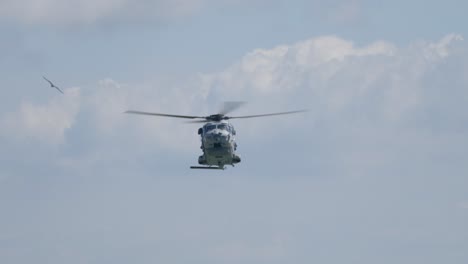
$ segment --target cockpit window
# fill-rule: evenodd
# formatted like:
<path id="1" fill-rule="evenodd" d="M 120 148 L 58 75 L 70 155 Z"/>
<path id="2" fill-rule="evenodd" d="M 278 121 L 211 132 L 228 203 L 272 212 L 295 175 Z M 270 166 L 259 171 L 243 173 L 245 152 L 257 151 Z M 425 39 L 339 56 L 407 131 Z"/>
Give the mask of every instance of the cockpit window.
<path id="1" fill-rule="evenodd" d="M 216 128 L 216 125 L 208 125 L 207 127 L 206 125 L 206 129 L 205 132 L 208 132 Z"/>
<path id="2" fill-rule="evenodd" d="M 223 130 L 227 130 L 227 126 L 225 124 L 221 124 L 217 126 L 218 129 Z"/>

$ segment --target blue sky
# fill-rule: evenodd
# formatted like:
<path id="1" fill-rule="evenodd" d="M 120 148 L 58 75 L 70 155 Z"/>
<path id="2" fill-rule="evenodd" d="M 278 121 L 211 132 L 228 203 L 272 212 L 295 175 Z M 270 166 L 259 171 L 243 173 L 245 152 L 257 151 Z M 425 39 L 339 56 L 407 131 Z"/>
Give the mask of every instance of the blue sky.
<path id="1" fill-rule="evenodd" d="M 188 0 L 128 1 L 124 0 L 80 1 L 0 1 L 0 68 L 2 79 L 0 105 L 0 258 L 1 263 L 187 263 L 467 263 L 468 238 L 467 144 L 468 59 L 466 3 L 461 1 L 394 1 L 382 4 L 372 1 L 294 1 Z M 308 108 L 309 112 L 295 116 L 235 121 L 242 164 L 221 172 L 189 171 L 200 153 L 196 127 L 176 120 L 122 115 L 128 109 L 185 114 L 212 114 L 226 100 L 249 101 L 234 114 L 252 114 Z M 45 75 L 66 91 L 64 96 L 49 88 L 41 76 Z"/>

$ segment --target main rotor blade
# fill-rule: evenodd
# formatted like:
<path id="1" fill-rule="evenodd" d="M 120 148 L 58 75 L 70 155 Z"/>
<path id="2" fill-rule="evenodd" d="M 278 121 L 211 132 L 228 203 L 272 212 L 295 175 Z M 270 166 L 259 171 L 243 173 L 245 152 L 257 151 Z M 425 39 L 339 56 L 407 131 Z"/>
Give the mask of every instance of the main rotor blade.
<path id="1" fill-rule="evenodd" d="M 191 123 L 189 124 L 198 123 L 204 123 L 211 122 L 205 119 L 202 120 L 197 120 L 187 121 L 184 123 Z"/>
<path id="2" fill-rule="evenodd" d="M 226 101 L 228 102 L 224 102 L 224 104 L 222 108 L 219 112 L 220 115 L 224 115 L 228 114 L 228 113 L 233 111 L 241 106 L 247 102 L 239 101 Z"/>
<path id="3" fill-rule="evenodd" d="M 298 110 L 296 111 L 280 112 L 276 113 L 264 114 L 257 115 L 241 116 L 231 117 L 227 117 L 227 119 L 233 119 L 250 118 L 262 117 L 271 116 L 284 115 L 298 113 L 305 112 L 308 110 Z"/>
<path id="4" fill-rule="evenodd" d="M 179 118 L 194 119 L 198 118 L 202 118 L 204 119 L 206 117 L 196 116 L 191 116 L 179 115 L 165 114 L 159 113 L 145 112 L 139 111 L 129 110 L 124 113 L 133 114 L 145 115 L 156 116 L 170 117 Z"/>

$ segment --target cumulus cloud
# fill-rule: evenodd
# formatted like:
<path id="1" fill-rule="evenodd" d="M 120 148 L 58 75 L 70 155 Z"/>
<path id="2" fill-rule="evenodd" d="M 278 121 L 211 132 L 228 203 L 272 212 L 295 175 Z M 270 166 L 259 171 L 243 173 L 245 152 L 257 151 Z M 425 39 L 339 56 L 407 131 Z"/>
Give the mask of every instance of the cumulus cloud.
<path id="1" fill-rule="evenodd" d="M 427 130 L 453 133 L 456 126 L 463 131 L 459 123 L 468 120 L 468 115 L 460 110 L 466 103 L 466 62 L 465 44 L 461 36 L 452 33 L 436 42 L 417 42 L 407 47 L 398 47 L 389 42 L 379 40 L 360 47 L 351 41 L 334 36 L 317 37 L 296 43 L 252 51 L 225 69 L 218 72 L 198 74 L 176 80 L 152 81 L 128 84 L 111 79 L 103 79 L 91 89 L 70 91 L 63 97 L 57 97 L 45 104 L 23 102 L 15 112 L 6 114 L 1 117 L 2 134 L 12 138 L 29 138 L 55 144 L 87 140 L 86 151 L 80 153 L 86 161 L 114 155 L 125 155 L 130 150 L 163 152 L 172 151 L 193 155 L 200 145 L 196 133 L 197 126 L 184 124 L 179 120 L 123 115 L 127 109 L 178 114 L 210 115 L 217 112 L 219 102 L 229 100 L 250 101 L 247 105 L 237 111 L 233 115 L 253 114 L 309 108 L 309 113 L 283 118 L 266 118 L 253 124 L 251 120 L 234 121 L 242 145 L 261 140 L 269 142 L 294 128 L 295 138 L 289 140 L 301 140 L 306 144 L 319 144 L 309 137 L 313 133 L 324 141 L 332 141 L 326 146 L 335 159 L 342 159 L 343 164 L 356 170 L 397 159 L 398 147 L 392 151 L 379 152 L 380 145 L 394 142 L 387 148 L 406 145 L 429 143 L 427 149 L 436 144 L 451 144 L 446 134 L 428 134 Z M 360 150 L 359 156 L 353 150 L 358 142 Z M 75 148 L 84 148 L 82 143 L 76 143 Z M 454 93 L 459 95 L 455 98 L 449 95 Z M 374 165 L 365 164 L 371 160 Z"/>
<path id="2" fill-rule="evenodd" d="M 453 47 L 463 39 L 458 35 L 448 35 L 438 42 L 417 44 L 408 48 L 400 49 L 388 42 L 378 41 L 359 48 L 350 41 L 333 36 L 328 36 L 311 39 L 291 45 L 286 45 L 267 50 L 256 50 L 248 54 L 238 62 L 222 72 L 205 76 L 215 93 L 221 94 L 227 97 L 238 97 L 259 98 L 267 96 L 292 106 L 294 101 L 309 105 L 316 111 L 330 113 L 347 112 L 358 104 L 363 107 L 374 107 L 371 115 L 380 113 L 380 117 L 397 119 L 403 117 L 405 113 L 418 105 L 424 99 L 425 89 L 421 86 L 424 79 L 431 76 L 431 72 L 453 52 L 457 52 Z"/>
<path id="3" fill-rule="evenodd" d="M 198 138 L 192 135 L 196 135 L 197 127 L 192 124 L 184 124 L 183 120 L 178 120 L 140 116 L 124 114 L 125 110 L 136 110 L 180 114 L 206 114 L 207 109 L 202 104 L 206 99 L 203 93 L 203 88 L 199 85 L 200 81 L 189 80 L 180 82 L 173 82 L 157 81 L 150 84 L 141 83 L 133 84 L 124 84 L 111 79 L 103 79 L 97 86 L 85 103 L 90 115 L 89 119 L 98 136 L 103 139 L 115 137 L 116 131 L 122 131 L 118 135 L 126 134 L 138 144 L 157 146 L 158 149 L 176 149 L 180 151 L 189 151 L 198 146 Z M 194 84 L 197 88 L 191 89 Z"/>
<path id="4" fill-rule="evenodd" d="M 463 41 L 464 39 L 461 35 L 455 34 L 449 34 L 442 38 L 439 42 L 426 44 L 424 51 L 427 59 L 432 59 L 436 60 L 438 59 L 442 59 L 450 55 L 451 51 L 452 44 L 455 42 L 459 41 Z"/>
<path id="5" fill-rule="evenodd" d="M 65 140 L 65 132 L 73 126 L 80 107 L 80 92 L 79 88 L 67 89 L 64 96 L 58 95 L 45 104 L 37 104 L 29 102 L 22 102 L 18 109 L 13 112 L 7 113 L 0 117 L 0 125 L 3 135 L 9 138 L 21 141 L 28 140 L 39 141 L 53 145 L 62 144 Z"/>
<path id="6" fill-rule="evenodd" d="M 243 108 L 252 111 L 274 111 L 287 110 L 291 108 L 309 108 L 314 116 L 330 118 L 334 116 L 338 118 L 355 112 L 372 121 L 405 121 L 429 104 L 433 98 L 428 98 L 430 87 L 424 87 L 426 80 L 431 77 L 438 67 L 450 62 L 450 55 L 459 51 L 457 44 L 463 42 L 463 37 L 451 33 L 436 42 L 418 42 L 406 48 L 398 48 L 390 42 L 377 41 L 361 47 L 357 46 L 351 41 L 334 36 L 319 37 L 288 45 L 283 45 L 269 49 L 258 49 L 251 52 L 229 67 L 220 72 L 189 77 L 182 81 L 174 81 L 155 83 L 121 84 L 111 79 L 101 81 L 96 89 L 86 98 L 88 107 L 94 109 L 89 113 L 99 130 L 111 130 L 124 125 L 120 114 L 128 108 L 137 108 L 148 111 L 181 113 L 210 114 L 215 112 L 217 107 L 216 103 L 225 100 L 244 100 L 251 98 L 255 102 Z M 144 130 L 153 135 L 165 121 L 160 119 L 153 119 Z M 454 78 L 464 81 L 462 74 Z"/>
<path id="7" fill-rule="evenodd" d="M 269 93 L 275 91 L 279 92 L 281 91 L 286 92 L 288 87 L 293 88 L 301 88 L 300 84 L 307 80 L 307 75 L 313 74 L 317 71 L 323 71 L 322 79 L 330 78 L 340 66 L 345 66 L 345 59 L 351 59 L 359 57 L 390 56 L 395 53 L 396 49 L 392 44 L 382 41 L 376 42 L 362 48 L 355 47 L 352 42 L 333 36 L 326 36 L 308 40 L 287 46 L 280 46 L 269 50 L 259 49 L 248 54 L 239 62 L 219 74 L 211 75 L 215 86 L 222 87 L 236 86 L 236 89 L 222 88 L 232 93 L 228 95 L 246 92 L 262 92 Z"/>

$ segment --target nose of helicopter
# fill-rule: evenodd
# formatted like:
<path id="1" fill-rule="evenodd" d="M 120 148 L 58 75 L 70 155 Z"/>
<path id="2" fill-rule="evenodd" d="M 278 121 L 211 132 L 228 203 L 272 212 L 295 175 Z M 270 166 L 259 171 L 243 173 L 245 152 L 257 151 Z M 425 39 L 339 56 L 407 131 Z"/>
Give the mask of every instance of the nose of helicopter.
<path id="1" fill-rule="evenodd" d="M 227 134 L 226 134 L 219 132 L 214 135 L 214 140 L 218 142 L 225 143 L 223 142 L 227 142 Z"/>
<path id="2" fill-rule="evenodd" d="M 228 138 L 228 133 L 224 133 L 223 131 L 215 131 L 209 134 L 208 134 L 206 139 L 212 143 L 226 143 L 229 141 Z"/>

